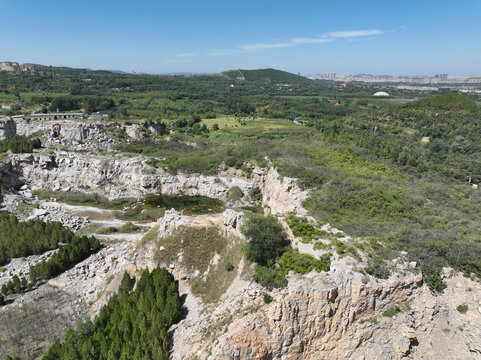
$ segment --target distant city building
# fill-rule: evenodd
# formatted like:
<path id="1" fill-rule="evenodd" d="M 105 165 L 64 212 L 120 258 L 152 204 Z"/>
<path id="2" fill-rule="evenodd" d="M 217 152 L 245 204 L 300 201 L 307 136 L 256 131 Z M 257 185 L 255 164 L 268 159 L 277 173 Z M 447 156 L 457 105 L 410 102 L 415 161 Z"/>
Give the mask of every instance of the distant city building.
<path id="1" fill-rule="evenodd" d="M 410 76 L 375 75 L 369 74 L 339 75 L 332 73 L 327 73 L 321 74 L 317 73 L 315 74 L 310 74 L 304 75 L 308 78 L 318 80 L 328 80 L 345 83 L 354 82 L 377 83 L 397 83 L 410 84 L 420 86 L 435 85 L 440 84 L 444 85 L 449 84 L 481 84 L 481 76 L 463 76 L 449 77 L 448 74 L 437 74 L 433 76 L 424 75 Z"/>

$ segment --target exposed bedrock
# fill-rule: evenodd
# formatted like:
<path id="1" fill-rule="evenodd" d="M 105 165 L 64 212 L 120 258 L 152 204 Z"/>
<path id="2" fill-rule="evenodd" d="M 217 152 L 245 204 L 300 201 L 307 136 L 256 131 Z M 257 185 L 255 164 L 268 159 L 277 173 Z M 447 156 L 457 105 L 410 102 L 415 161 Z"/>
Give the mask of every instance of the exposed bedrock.
<path id="1" fill-rule="evenodd" d="M 269 207 L 272 213 L 284 213 L 301 209 L 300 203 L 307 197 L 307 192 L 301 190 L 298 186 L 295 179 L 285 177 L 281 178 L 276 170 L 272 168 L 267 169 L 255 168 L 250 178 L 243 176 L 241 172 L 231 169 L 221 172 L 217 175 L 213 176 L 198 174 L 172 174 L 161 168 L 154 168 L 146 163 L 146 158 L 140 156 L 130 157 L 122 157 L 85 154 L 74 152 L 58 151 L 51 155 L 43 155 L 39 153 L 29 154 L 11 154 L 4 161 L 4 165 L 16 174 L 10 177 L 4 186 L 14 188 L 18 188 L 24 184 L 34 189 L 48 188 L 55 191 L 66 191 L 77 190 L 85 192 L 95 192 L 107 197 L 112 200 L 124 197 L 140 198 L 146 194 L 160 192 L 171 195 L 200 195 L 225 200 L 230 189 L 235 186 L 239 187 L 246 197 L 253 188 L 259 187 L 263 196 L 263 204 Z"/>

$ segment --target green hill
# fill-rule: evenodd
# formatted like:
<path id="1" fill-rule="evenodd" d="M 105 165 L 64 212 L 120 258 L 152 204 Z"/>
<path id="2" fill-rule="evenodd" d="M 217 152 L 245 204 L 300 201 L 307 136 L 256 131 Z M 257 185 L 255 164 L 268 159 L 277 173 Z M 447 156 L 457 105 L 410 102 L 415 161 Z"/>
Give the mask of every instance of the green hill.
<path id="1" fill-rule="evenodd" d="M 477 106 L 475 102 L 467 96 L 465 95 L 454 93 L 446 94 L 425 98 L 409 104 L 408 107 L 420 108 L 443 111 L 466 111 L 471 112 L 477 110 Z"/>
<path id="2" fill-rule="evenodd" d="M 225 77 L 231 80 L 244 80 L 252 82 L 261 82 L 284 83 L 296 84 L 303 83 L 307 83 L 311 81 L 305 77 L 279 70 L 268 68 L 269 69 L 247 70 L 232 70 L 220 73 Z"/>

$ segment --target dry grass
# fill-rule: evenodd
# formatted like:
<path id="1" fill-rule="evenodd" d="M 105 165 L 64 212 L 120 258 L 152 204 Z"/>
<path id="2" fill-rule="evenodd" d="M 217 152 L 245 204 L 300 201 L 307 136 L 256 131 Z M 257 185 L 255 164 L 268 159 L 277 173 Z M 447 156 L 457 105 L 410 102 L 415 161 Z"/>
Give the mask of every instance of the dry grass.
<path id="1" fill-rule="evenodd" d="M 208 227 L 187 227 L 183 226 L 178 228 L 173 234 L 160 239 L 156 245 L 156 252 L 153 259 L 160 264 L 180 263 L 179 265 L 187 270 L 193 275 L 197 270 L 199 275 L 191 277 L 191 289 L 195 295 L 202 297 L 203 301 L 207 303 L 212 303 L 217 301 L 230 285 L 237 275 L 239 264 L 242 257 L 241 247 L 243 243 L 241 239 L 232 237 L 228 238 L 222 236 L 217 228 L 212 226 Z M 234 267 L 233 271 L 228 271 L 226 266 L 230 262 Z M 215 264 L 213 260 L 216 257 L 219 259 Z M 160 246 L 164 246 L 164 250 L 159 250 Z M 179 255 L 182 255 L 180 262 Z"/>
<path id="2" fill-rule="evenodd" d="M 138 241 L 137 247 L 140 247 L 145 244 L 152 241 L 153 240 L 157 237 L 159 231 L 159 225 L 155 225 L 145 234 L 139 242 Z"/>

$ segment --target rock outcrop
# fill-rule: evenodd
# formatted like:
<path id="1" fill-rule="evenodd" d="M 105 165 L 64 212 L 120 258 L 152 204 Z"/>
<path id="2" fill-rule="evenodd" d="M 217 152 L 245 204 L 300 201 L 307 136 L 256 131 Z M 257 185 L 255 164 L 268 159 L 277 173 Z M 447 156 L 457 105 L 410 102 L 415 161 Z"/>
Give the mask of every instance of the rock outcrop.
<path id="1" fill-rule="evenodd" d="M 225 200 L 231 187 L 239 187 L 246 197 L 252 189 L 257 187 L 262 191 L 263 205 L 268 207 L 273 214 L 284 213 L 294 211 L 305 212 L 302 208 L 301 203 L 307 196 L 307 192 L 300 189 L 295 179 L 285 177 L 281 179 L 276 170 L 272 168 L 267 169 L 255 168 L 250 178 L 244 176 L 240 173 L 233 170 L 226 170 L 214 176 L 199 174 L 172 174 L 162 168 L 155 168 L 146 163 L 146 158 L 139 156 L 132 157 L 106 156 L 62 151 L 58 151 L 53 154 L 38 153 L 30 154 L 10 154 L 4 161 L 4 166 L 16 170 L 3 185 L 7 187 L 18 188 L 26 183 L 31 189 L 36 190 L 46 187 L 54 191 L 72 191 L 95 192 L 112 200 L 120 198 L 140 198 L 149 193 L 161 193 L 171 195 L 198 195 Z"/>
<path id="2" fill-rule="evenodd" d="M 336 280 L 336 274 L 332 274 L 331 279 L 317 274 L 298 280 L 291 280 L 288 288 L 276 294 L 274 302 L 261 308 L 255 312 L 232 321 L 225 333 L 217 338 L 208 359 L 302 360 L 316 359 L 481 359 L 481 338 L 480 333 L 481 315 L 477 308 L 480 292 L 480 285 L 459 275 L 448 281 L 448 289 L 442 295 L 434 295 L 424 286 L 420 275 L 387 281 L 374 285 L 363 285 L 360 274 L 342 273 Z M 465 314 L 458 313 L 456 306 L 460 303 L 468 303 L 472 311 Z M 382 316 L 382 311 L 398 305 L 400 311 L 391 317 Z M 459 281 L 464 282 L 463 293 L 459 294 Z"/>

